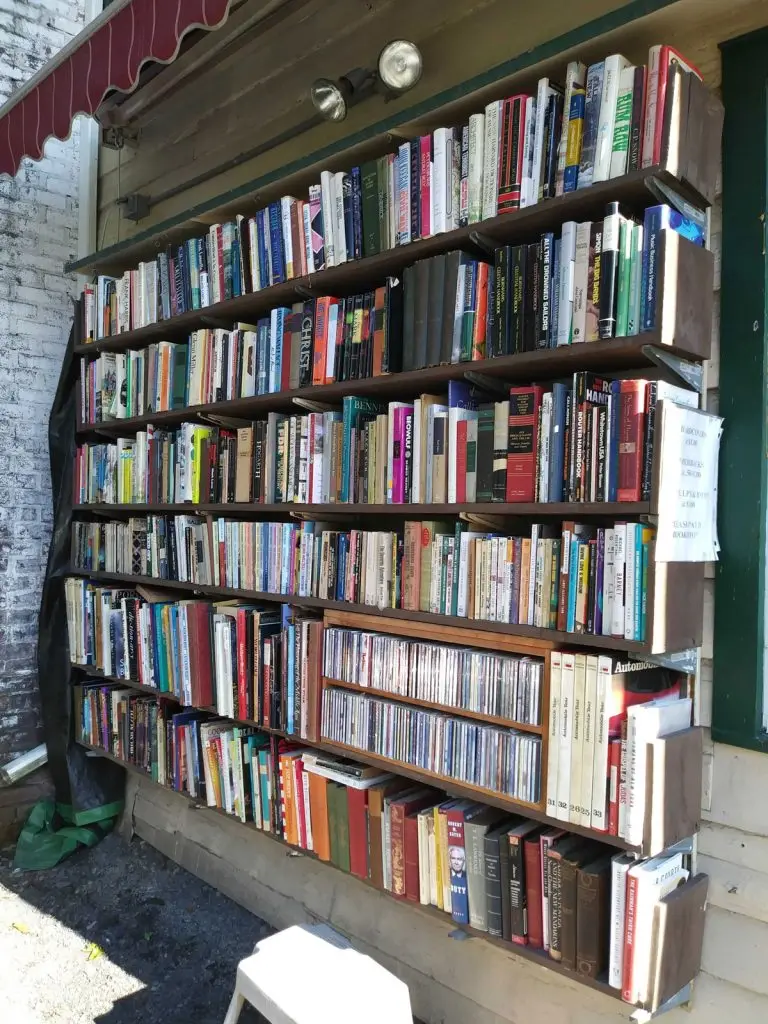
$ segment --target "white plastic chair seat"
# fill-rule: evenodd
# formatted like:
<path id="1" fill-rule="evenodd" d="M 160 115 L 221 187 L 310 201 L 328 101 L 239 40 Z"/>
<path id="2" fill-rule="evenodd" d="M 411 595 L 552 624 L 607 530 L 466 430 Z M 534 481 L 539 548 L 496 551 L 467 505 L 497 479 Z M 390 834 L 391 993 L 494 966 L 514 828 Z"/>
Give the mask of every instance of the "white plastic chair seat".
<path id="1" fill-rule="evenodd" d="M 235 992 L 223 1024 L 235 1024 L 246 1000 L 272 1024 L 413 1024 L 408 986 L 369 957 L 356 951 L 347 939 L 325 924 L 312 926 L 292 926 L 258 943 L 253 954 L 238 964 Z"/>

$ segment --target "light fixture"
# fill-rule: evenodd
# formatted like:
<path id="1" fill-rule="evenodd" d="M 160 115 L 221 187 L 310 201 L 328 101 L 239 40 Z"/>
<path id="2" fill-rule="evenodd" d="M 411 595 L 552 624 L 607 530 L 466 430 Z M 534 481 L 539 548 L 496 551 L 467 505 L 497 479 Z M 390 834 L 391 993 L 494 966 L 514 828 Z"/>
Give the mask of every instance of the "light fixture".
<path id="1" fill-rule="evenodd" d="M 421 53 L 415 44 L 406 40 L 394 40 L 386 45 L 381 51 L 378 61 L 378 73 L 381 80 L 387 88 L 396 93 L 407 91 L 417 84 L 422 74 L 423 64 Z"/>
<path id="2" fill-rule="evenodd" d="M 320 78 L 313 83 L 311 89 L 311 99 L 313 104 L 322 117 L 333 122 L 341 122 L 347 115 L 347 98 L 341 84 L 326 78 Z"/>
<path id="3" fill-rule="evenodd" d="M 396 40 L 387 44 L 382 50 L 378 58 L 377 71 L 356 67 L 337 80 L 322 78 L 316 80 L 311 87 L 310 94 L 313 105 L 321 116 L 329 121 L 340 122 L 345 118 L 349 107 L 375 91 L 382 93 L 388 99 L 401 94 L 414 86 L 421 77 L 423 66 L 421 53 L 415 44 L 406 40 Z"/>

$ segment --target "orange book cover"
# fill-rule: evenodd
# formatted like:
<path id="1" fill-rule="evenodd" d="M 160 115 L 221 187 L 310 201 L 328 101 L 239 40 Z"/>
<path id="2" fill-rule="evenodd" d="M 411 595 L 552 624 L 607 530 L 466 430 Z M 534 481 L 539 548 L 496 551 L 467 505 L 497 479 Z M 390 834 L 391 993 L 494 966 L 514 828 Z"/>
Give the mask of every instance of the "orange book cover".
<path id="1" fill-rule="evenodd" d="M 318 858 L 324 861 L 330 861 L 330 836 L 329 832 L 327 790 L 328 780 L 309 771 L 310 818 L 312 825 L 313 848 Z"/>

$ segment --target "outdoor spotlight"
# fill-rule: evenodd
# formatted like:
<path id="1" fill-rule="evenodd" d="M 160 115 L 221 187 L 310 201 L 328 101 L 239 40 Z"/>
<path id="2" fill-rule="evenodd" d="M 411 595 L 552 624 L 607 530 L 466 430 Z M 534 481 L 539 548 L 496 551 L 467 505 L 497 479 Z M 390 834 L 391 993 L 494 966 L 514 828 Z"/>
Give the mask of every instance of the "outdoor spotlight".
<path id="1" fill-rule="evenodd" d="M 333 122 L 341 122 L 347 115 L 347 100 L 344 92 L 339 84 L 330 79 L 320 78 L 311 85 L 311 99 L 313 104 L 322 117 Z"/>
<path id="2" fill-rule="evenodd" d="M 404 40 L 396 40 L 387 44 L 379 55 L 377 71 L 356 67 L 337 80 L 322 78 L 316 80 L 311 87 L 311 97 L 313 105 L 322 117 L 330 121 L 339 122 L 345 118 L 349 107 L 376 91 L 384 94 L 385 98 L 392 98 L 412 88 L 420 79 L 423 66 L 421 53 L 414 43 Z"/>
<path id="3" fill-rule="evenodd" d="M 386 45 L 381 52 L 378 61 L 378 73 L 381 80 L 388 89 L 399 93 L 411 89 L 420 79 L 423 67 L 422 55 L 415 44 L 406 40 L 394 40 Z"/>

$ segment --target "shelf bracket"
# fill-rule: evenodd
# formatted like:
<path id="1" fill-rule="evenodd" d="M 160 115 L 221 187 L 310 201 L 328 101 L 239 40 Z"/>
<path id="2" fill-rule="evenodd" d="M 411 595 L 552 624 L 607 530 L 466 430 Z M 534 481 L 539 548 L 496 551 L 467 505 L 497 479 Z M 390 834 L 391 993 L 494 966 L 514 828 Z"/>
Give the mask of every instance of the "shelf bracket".
<path id="1" fill-rule="evenodd" d="M 483 390 L 495 393 L 508 398 L 509 389 L 507 385 L 498 379 L 473 371 L 466 371 L 462 374 L 467 382 Z"/>
<path id="2" fill-rule="evenodd" d="M 629 653 L 628 660 L 646 662 L 676 671 L 691 675 L 697 672 L 698 658 L 698 648 L 690 648 L 679 652 L 670 652 L 654 655 L 650 654 L 636 655 Z"/>
<path id="3" fill-rule="evenodd" d="M 305 300 L 313 300 L 318 297 L 316 292 L 312 289 L 311 284 L 309 286 L 298 284 L 294 284 L 294 291 L 296 292 L 297 296 Z"/>
<path id="4" fill-rule="evenodd" d="M 656 346 L 650 345 L 643 345 L 642 350 L 643 354 L 661 370 L 665 379 L 670 383 L 679 385 L 681 382 L 701 395 L 703 391 L 703 368 L 701 364 L 684 359 Z"/>
<path id="5" fill-rule="evenodd" d="M 482 232 L 476 230 L 470 232 L 469 237 L 470 242 L 489 256 L 493 256 L 497 247 L 498 247 L 494 240 Z"/>
<path id="6" fill-rule="evenodd" d="M 232 321 L 215 317 L 207 316 L 201 316 L 200 321 L 205 326 L 214 329 L 220 329 L 228 331 L 232 329 Z"/>
<path id="7" fill-rule="evenodd" d="M 689 1003 L 691 999 L 693 983 L 691 981 L 654 1012 L 642 1009 L 637 1009 L 631 1014 L 630 1019 L 637 1024 L 645 1024 L 659 1017 L 669 1011 Z"/>

